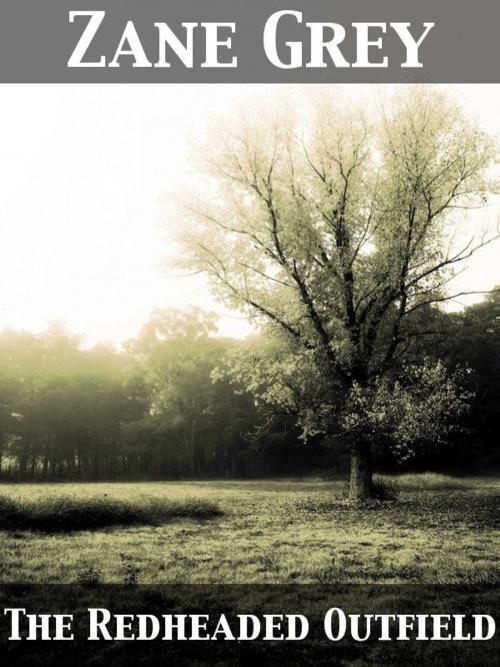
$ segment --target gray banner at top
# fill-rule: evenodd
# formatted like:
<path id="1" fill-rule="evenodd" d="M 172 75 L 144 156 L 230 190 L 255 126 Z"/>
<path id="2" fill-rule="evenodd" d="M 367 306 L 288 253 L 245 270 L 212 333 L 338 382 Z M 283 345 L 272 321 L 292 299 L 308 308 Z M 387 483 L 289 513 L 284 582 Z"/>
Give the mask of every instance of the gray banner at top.
<path id="1" fill-rule="evenodd" d="M 500 82 L 500 0 L 116 0 L 0 0 L 0 82 L 43 83 L 98 82 L 173 82 L 255 82 L 437 82 L 441 83 Z M 325 49 L 325 67 L 311 66 L 311 35 L 316 36 L 316 49 L 319 28 L 309 28 L 308 23 L 332 23 L 338 26 L 322 28 L 325 41 L 345 35 L 335 50 L 337 67 Z M 393 23 L 410 24 L 409 30 L 416 40 L 423 32 L 425 24 L 434 23 L 418 50 L 420 68 L 402 66 L 407 55 L 404 43 L 393 27 Z M 280 69 L 266 53 L 263 42 L 264 29 L 271 15 L 282 10 L 301 12 L 302 16 L 286 15 L 268 33 L 276 47 L 274 59 L 288 66 Z M 170 66 L 154 66 L 160 61 L 161 39 L 169 31 L 155 27 L 155 23 L 166 24 L 185 47 L 184 62 L 171 48 L 172 41 L 166 40 L 163 58 Z M 222 64 L 237 62 L 237 67 L 215 67 L 207 52 L 207 39 L 214 46 L 214 41 L 226 41 L 230 37 L 231 48 L 224 44 L 218 47 L 217 57 Z M 122 50 L 134 50 L 142 59 L 123 54 L 116 61 L 119 66 L 111 67 L 128 21 L 134 22 L 128 33 L 137 41 L 123 40 Z M 368 46 L 368 58 L 375 66 L 365 67 L 359 51 L 367 40 L 381 42 Z M 383 23 L 385 27 L 371 26 L 365 36 L 355 23 Z M 205 28 L 204 23 L 235 23 L 234 31 L 227 27 Z M 186 40 L 190 30 L 193 37 L 193 47 L 190 54 Z M 386 59 L 387 67 L 376 66 Z M 69 11 L 76 12 L 71 23 Z M 182 23 L 197 25 L 183 28 Z M 74 50 L 80 42 L 80 54 Z M 87 39 L 81 39 L 85 29 Z"/>

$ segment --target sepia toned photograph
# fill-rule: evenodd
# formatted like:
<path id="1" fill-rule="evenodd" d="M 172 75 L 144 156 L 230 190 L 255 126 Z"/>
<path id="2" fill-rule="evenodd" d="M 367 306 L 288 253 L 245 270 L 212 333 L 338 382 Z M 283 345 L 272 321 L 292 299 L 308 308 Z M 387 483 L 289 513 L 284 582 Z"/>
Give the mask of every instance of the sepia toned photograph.
<path id="1" fill-rule="evenodd" d="M 84 599 L 102 585 L 119 585 L 126 592 L 153 585 L 391 586 L 426 591 L 433 586 L 466 586 L 493 591 L 498 581 L 500 448 L 500 185 L 499 181 L 500 87 L 496 85 L 238 85 L 174 85 L 166 86 L 88 85 L 4 86 L 1 116 L 0 193 L 0 584 L 77 585 Z M 376 642 L 331 661 L 331 652 L 312 663 L 287 645 L 282 664 L 422 664 L 423 641 L 399 662 L 384 661 L 385 643 Z M 456 650 L 456 661 L 423 664 L 480 664 Z M 189 664 L 232 664 L 195 658 Z"/>

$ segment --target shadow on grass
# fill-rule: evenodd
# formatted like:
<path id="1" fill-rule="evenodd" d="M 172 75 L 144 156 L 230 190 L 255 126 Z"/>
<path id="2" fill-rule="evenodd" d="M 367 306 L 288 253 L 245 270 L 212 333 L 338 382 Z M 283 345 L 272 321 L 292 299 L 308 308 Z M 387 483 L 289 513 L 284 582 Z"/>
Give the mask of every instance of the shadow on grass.
<path id="1" fill-rule="evenodd" d="M 158 499 L 141 499 L 133 501 L 124 501 L 107 498 L 81 498 L 69 496 L 60 496 L 40 498 L 35 500 L 11 498 L 7 496 L 0 496 L 0 530 L 33 530 L 51 533 L 91 530 L 113 526 L 147 525 L 156 526 L 175 519 L 210 519 L 223 514 L 216 504 L 200 499 L 190 499 L 183 501 L 173 501 Z"/>

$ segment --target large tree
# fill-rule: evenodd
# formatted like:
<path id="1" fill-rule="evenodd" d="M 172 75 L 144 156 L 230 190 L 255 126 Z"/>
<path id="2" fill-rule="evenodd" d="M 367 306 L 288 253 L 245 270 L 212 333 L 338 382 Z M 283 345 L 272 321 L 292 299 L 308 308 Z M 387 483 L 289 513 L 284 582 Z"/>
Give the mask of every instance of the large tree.
<path id="1" fill-rule="evenodd" d="M 318 433 L 345 439 L 351 446 L 351 497 L 361 500 L 371 495 L 371 446 L 376 438 L 385 437 L 402 449 L 422 438 L 442 438 L 467 401 L 442 366 L 411 357 L 412 342 L 432 333 L 419 315 L 422 310 L 456 296 L 448 288 L 457 267 L 496 235 L 475 234 L 466 239 L 458 228 L 469 210 L 484 205 L 491 187 L 487 177 L 495 152 L 493 142 L 445 95 L 428 88 L 412 87 L 392 97 L 377 110 L 336 100 L 335 93 L 317 99 L 305 124 L 278 105 L 278 111 L 266 113 L 264 107 L 242 115 L 232 129 L 227 122 L 207 152 L 211 168 L 190 207 L 190 222 L 183 225 L 184 259 L 189 266 L 208 275 L 219 297 L 266 324 L 274 337 L 273 353 L 255 354 L 249 363 L 235 363 L 235 372 L 268 401 L 296 412 L 305 434 Z"/>

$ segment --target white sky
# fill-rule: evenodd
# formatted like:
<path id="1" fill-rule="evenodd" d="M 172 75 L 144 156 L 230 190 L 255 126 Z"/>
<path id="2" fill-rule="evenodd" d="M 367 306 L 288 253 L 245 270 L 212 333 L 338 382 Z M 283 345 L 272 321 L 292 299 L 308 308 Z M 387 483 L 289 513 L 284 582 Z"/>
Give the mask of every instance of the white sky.
<path id="1" fill-rule="evenodd" d="M 207 118 L 263 90 L 264 86 L 222 85 L 162 85 L 0 86 L 0 311 L 0 326 L 41 331 L 49 320 L 64 320 L 71 331 L 84 334 L 88 343 L 104 340 L 118 343 L 135 335 L 155 307 L 195 305 L 220 310 L 211 299 L 200 278 L 182 278 L 165 272 L 161 265 L 166 249 L 159 219 L 161 194 L 186 179 L 189 169 L 189 147 L 192 139 L 201 133 Z M 449 86 L 489 132 L 500 135 L 500 85 Z M 459 281 L 469 289 L 489 289 L 500 282 L 499 245 L 491 246 L 474 259 Z M 244 336 L 249 326 L 241 317 L 224 315 L 220 331 L 226 335 Z M 370 92 L 368 86 L 356 86 L 356 94 Z"/>

